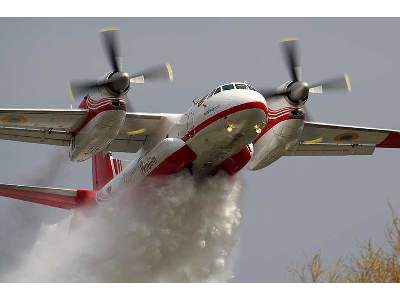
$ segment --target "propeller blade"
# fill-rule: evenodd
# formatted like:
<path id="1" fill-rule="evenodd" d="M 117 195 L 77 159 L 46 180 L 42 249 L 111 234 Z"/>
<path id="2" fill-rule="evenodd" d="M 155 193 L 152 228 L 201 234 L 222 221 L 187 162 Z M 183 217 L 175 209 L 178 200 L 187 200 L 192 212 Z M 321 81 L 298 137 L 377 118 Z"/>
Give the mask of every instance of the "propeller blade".
<path id="1" fill-rule="evenodd" d="M 301 80 L 301 67 L 299 63 L 298 52 L 298 40 L 294 38 L 288 38 L 281 40 L 281 45 L 283 53 L 292 81 L 296 82 Z"/>
<path id="2" fill-rule="evenodd" d="M 118 44 L 118 39 L 117 35 L 118 29 L 114 28 L 105 28 L 100 31 L 102 38 L 106 56 L 109 61 L 110 65 L 112 68 L 113 72 L 120 72 L 119 60 L 120 56 Z"/>
<path id="3" fill-rule="evenodd" d="M 351 90 L 351 82 L 349 77 L 348 74 L 341 75 L 343 76 L 323 81 L 316 84 L 314 84 L 310 86 L 310 93 L 322 93 L 328 91 L 339 91 L 343 90 L 346 91 L 346 90 L 350 92 Z"/>
<path id="4" fill-rule="evenodd" d="M 74 99 L 79 96 L 88 93 L 91 89 L 96 88 L 105 84 L 96 80 L 84 80 L 82 81 L 69 81 L 68 83 L 68 87 L 69 95 Z"/>
<path id="5" fill-rule="evenodd" d="M 130 78 L 130 83 L 136 84 L 140 84 L 144 83 L 144 76 L 142 75 L 141 75 L 134 77 Z"/>
<path id="6" fill-rule="evenodd" d="M 141 72 L 135 73 L 137 74 L 130 75 L 130 82 L 133 83 L 143 83 L 149 81 L 165 81 L 163 80 L 173 81 L 173 73 L 171 65 L 168 63 L 165 64 L 156 66 L 146 69 Z"/>

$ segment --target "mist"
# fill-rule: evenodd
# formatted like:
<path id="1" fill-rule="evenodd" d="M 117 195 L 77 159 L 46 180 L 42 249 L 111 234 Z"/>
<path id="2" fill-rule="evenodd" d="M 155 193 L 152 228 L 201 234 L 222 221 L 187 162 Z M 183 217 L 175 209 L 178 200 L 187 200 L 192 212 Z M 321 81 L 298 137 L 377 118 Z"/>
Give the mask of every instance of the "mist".
<path id="1" fill-rule="evenodd" d="M 231 280 L 233 276 L 233 250 L 238 238 L 237 233 L 241 218 L 240 207 L 242 184 L 240 177 L 221 174 L 208 178 L 200 182 L 185 172 L 179 175 L 159 178 L 149 178 L 139 186 L 133 186 L 117 194 L 109 201 L 88 212 L 79 211 L 55 224 L 43 224 L 32 250 L 21 261 L 18 267 L 14 268 L 2 276 L 1 281 L 32 282 L 219 282 Z M 70 230 L 71 222 L 75 225 Z"/>
<path id="2" fill-rule="evenodd" d="M 60 209 L 53 209 L 36 204 L 12 199 L 4 199 L 0 204 L 0 223 L 2 230 L 0 233 L 0 274 L 6 272 L 10 269 L 15 267 L 19 260 L 30 251 L 37 238 L 42 224 L 51 224 L 57 221 L 65 215 L 65 212 Z M 57 179 L 63 176 L 70 171 L 66 166 L 69 162 L 68 156 L 65 151 L 60 150 L 51 152 L 47 161 L 38 168 L 33 170 L 27 170 L 26 175 L 20 180 L 28 185 L 47 186 L 51 186 L 55 183 Z"/>

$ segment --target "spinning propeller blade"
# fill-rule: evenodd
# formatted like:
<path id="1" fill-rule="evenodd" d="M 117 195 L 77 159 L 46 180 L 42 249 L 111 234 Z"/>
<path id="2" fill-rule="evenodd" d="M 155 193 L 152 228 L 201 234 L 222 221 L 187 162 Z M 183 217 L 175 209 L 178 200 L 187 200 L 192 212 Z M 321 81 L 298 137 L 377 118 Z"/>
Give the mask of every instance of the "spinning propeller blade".
<path id="1" fill-rule="evenodd" d="M 298 41 L 295 37 L 281 40 L 281 46 L 283 54 L 291 79 L 290 83 L 283 89 L 268 89 L 260 90 L 260 93 L 266 98 L 280 97 L 285 96 L 290 101 L 292 105 L 303 105 L 308 99 L 309 93 L 321 94 L 325 92 L 334 91 L 351 91 L 351 85 L 349 76 L 345 74 L 341 76 L 310 85 L 302 79 L 302 69 L 299 58 Z"/>
<path id="2" fill-rule="evenodd" d="M 163 65 L 159 65 L 146 69 L 141 72 L 131 75 L 121 70 L 120 61 L 121 58 L 119 49 L 118 36 L 118 29 L 114 28 L 107 28 L 100 31 L 101 36 L 106 57 L 111 67 L 111 71 L 104 80 L 94 80 L 72 81 L 68 84 L 70 94 L 73 98 L 87 94 L 93 89 L 106 88 L 108 92 L 117 97 L 122 97 L 127 94 L 130 88 L 131 84 L 159 81 L 173 81 L 173 74 L 171 65 L 167 63 Z M 126 106 L 128 111 L 133 111 L 132 105 L 130 101 L 126 98 Z"/>
<path id="3" fill-rule="evenodd" d="M 105 53 L 113 72 L 120 72 L 119 60 L 120 58 L 119 46 L 117 34 L 118 34 L 118 29 L 114 28 L 105 28 L 101 30 L 100 31 L 100 32 L 103 42 Z"/>

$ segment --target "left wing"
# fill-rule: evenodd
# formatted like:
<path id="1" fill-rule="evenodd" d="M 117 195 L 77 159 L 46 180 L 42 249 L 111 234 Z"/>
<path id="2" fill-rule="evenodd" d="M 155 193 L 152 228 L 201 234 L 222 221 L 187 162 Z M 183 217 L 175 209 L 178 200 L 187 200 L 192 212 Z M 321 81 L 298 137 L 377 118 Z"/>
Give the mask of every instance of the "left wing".
<path id="1" fill-rule="evenodd" d="M 400 131 L 361 127 L 347 126 L 331 124 L 311 122 L 305 122 L 303 131 L 300 139 L 300 143 L 291 148 L 287 151 L 286 155 L 305 156 L 303 155 L 317 156 L 352 155 L 368 155 L 373 154 L 375 147 L 388 148 L 400 148 Z"/>

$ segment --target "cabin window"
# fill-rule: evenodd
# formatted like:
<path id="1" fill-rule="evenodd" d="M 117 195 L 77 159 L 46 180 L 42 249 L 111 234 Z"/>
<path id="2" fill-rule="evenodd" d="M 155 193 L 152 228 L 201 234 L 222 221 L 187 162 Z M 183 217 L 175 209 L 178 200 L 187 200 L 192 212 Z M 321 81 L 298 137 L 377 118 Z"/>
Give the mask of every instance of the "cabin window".
<path id="1" fill-rule="evenodd" d="M 236 89 L 247 89 L 247 86 L 245 84 L 239 83 L 234 85 L 236 86 Z"/>
<path id="2" fill-rule="evenodd" d="M 234 89 L 234 85 L 232 84 L 229 84 L 222 86 L 222 90 L 225 90 L 223 91 L 228 90 Z"/>
<path id="3" fill-rule="evenodd" d="M 256 91 L 254 87 L 253 87 L 249 84 L 247 85 L 250 90 Z"/>

